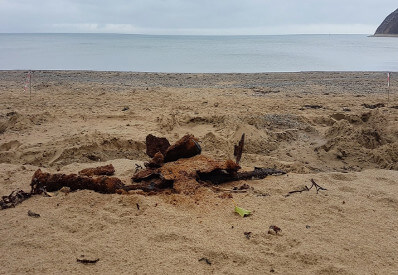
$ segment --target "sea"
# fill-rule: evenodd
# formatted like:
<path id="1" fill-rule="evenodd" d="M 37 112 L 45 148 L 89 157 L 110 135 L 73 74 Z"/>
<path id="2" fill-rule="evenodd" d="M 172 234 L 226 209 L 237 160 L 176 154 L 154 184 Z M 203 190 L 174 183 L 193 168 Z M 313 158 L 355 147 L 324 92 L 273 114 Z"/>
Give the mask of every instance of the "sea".
<path id="1" fill-rule="evenodd" d="M 83 70 L 106 71 L 158 72 L 177 73 L 239 73 L 272 72 L 327 71 L 398 71 L 398 38 L 392 37 L 370 37 L 365 35 L 284 35 L 242 36 L 199 36 L 177 35 L 142 35 L 120 34 L 0 34 L 0 70 Z"/>

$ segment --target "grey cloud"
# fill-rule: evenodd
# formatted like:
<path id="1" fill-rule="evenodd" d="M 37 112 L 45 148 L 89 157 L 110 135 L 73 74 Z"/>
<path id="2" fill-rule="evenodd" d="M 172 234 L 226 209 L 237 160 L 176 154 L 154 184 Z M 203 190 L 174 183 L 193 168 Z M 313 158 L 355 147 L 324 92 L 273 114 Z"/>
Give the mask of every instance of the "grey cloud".
<path id="1" fill-rule="evenodd" d="M 117 32 L 117 25 L 122 30 L 140 30 L 144 32 L 150 32 L 155 30 L 160 33 L 164 30 L 177 33 L 181 30 L 200 30 L 204 32 L 209 32 L 227 30 L 239 30 L 258 29 L 269 30 L 273 28 L 277 29 L 284 26 L 345 25 L 356 24 L 366 26 L 376 26 L 391 12 L 397 8 L 395 0 L 382 0 L 376 1 L 364 0 L 360 1 L 356 0 L 326 0 L 322 1 L 316 0 L 287 0 L 283 1 L 275 0 L 194 0 L 113 0 L 109 1 L 101 0 L 43 0 L 39 1 L 23 0 L 0 0 L 0 32 L 30 32 L 85 31 L 100 31 L 108 28 Z"/>

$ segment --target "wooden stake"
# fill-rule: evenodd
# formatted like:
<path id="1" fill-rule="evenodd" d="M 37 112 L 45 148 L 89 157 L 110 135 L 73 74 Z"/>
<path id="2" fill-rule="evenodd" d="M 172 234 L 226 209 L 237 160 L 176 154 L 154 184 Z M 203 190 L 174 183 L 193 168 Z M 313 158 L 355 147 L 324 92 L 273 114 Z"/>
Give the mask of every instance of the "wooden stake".
<path id="1" fill-rule="evenodd" d="M 388 108 L 390 97 L 390 73 L 387 73 L 387 85 L 388 91 L 387 89 L 388 93 L 387 106 Z"/>
<path id="2" fill-rule="evenodd" d="M 32 71 L 29 71 L 29 84 L 30 98 L 29 98 L 31 101 L 31 83 L 32 75 Z"/>

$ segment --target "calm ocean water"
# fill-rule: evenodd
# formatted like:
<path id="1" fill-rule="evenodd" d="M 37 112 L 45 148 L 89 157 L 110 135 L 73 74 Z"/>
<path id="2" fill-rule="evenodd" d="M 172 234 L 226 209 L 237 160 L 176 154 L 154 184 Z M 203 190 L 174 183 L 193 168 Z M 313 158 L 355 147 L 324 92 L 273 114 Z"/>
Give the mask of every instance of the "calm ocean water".
<path id="1" fill-rule="evenodd" d="M 193 73 L 204 72 L 240 72 L 244 73 L 257 72 L 334 71 L 398 71 L 398 38 L 376 38 L 363 35 L 293 35 L 271 36 L 166 36 L 144 35 L 96 34 L 0 34 L 0 70 L 26 69 L 39 70 L 97 70 L 155 72 L 189 72 Z"/>

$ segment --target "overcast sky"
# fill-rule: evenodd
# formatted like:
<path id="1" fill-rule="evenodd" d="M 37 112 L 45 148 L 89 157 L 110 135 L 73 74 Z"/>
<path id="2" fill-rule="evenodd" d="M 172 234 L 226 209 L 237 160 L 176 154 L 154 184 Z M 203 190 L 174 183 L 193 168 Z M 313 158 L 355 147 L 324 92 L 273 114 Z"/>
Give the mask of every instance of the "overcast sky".
<path id="1" fill-rule="evenodd" d="M 373 34 L 379 24 L 383 21 L 386 16 L 398 8 L 398 0 L 108 0 L 0 0 L 0 33 L 56 32 L 65 33 L 84 32 L 160 34 L 266 34 L 348 33 Z"/>

